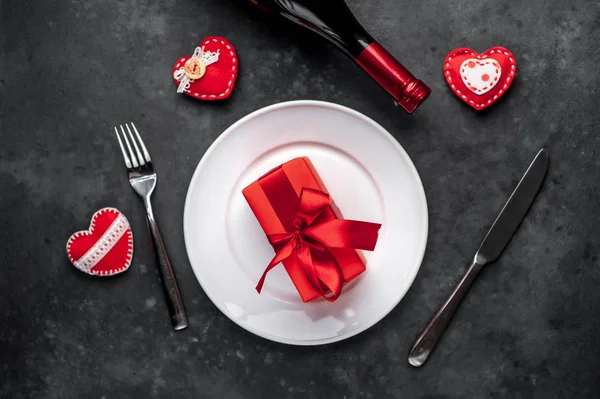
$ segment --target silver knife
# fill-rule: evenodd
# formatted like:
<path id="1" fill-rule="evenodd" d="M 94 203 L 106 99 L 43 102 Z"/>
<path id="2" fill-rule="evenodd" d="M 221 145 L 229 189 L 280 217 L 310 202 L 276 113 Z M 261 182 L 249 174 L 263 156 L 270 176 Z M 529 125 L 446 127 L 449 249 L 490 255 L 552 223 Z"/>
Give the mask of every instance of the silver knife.
<path id="1" fill-rule="evenodd" d="M 481 244 L 475 256 L 471 265 L 456 288 L 416 341 L 411 350 L 408 359 L 409 363 L 413 366 L 418 367 L 422 366 L 426 361 L 442 335 L 458 306 L 483 266 L 497 260 L 524 218 L 541 186 L 547 171 L 549 159 L 546 149 L 541 149 L 536 156 L 503 208 Z"/>

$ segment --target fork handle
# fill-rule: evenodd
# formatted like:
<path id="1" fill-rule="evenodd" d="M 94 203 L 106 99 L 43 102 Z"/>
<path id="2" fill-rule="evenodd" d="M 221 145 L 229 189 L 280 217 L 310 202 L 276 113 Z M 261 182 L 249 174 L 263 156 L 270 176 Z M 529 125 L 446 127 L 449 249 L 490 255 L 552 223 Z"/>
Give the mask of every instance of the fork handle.
<path id="1" fill-rule="evenodd" d="M 167 253 L 158 225 L 155 220 L 149 198 L 144 200 L 147 211 L 147 220 L 154 249 L 158 263 L 159 276 L 162 285 L 173 327 L 176 331 L 184 329 L 188 326 L 188 321 L 179 290 Z"/>

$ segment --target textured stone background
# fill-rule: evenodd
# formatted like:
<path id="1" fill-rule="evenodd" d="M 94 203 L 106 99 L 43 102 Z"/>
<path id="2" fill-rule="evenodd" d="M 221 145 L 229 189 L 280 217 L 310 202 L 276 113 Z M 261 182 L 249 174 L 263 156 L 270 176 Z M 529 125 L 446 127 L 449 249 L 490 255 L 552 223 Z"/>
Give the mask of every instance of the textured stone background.
<path id="1" fill-rule="evenodd" d="M 343 56 L 318 40 L 265 21 L 242 0 L 64 0 L 48 1 L 1 0 L 0 8 L 0 396 L 8 398 L 362 398 L 598 398 L 600 394 L 600 289 L 598 217 L 599 123 L 600 3 L 589 0 L 496 0 L 348 1 L 360 20 L 395 56 L 434 89 L 431 97 L 413 117 L 393 107 L 390 98 Z M 225 128 L 251 111 L 278 101 L 313 98 L 341 103 L 366 113 L 392 132 L 413 159 L 423 180 L 430 208 L 430 235 L 426 257 L 415 283 L 400 305 L 374 328 L 348 341 L 320 348 L 297 348 L 271 343 L 246 333 L 219 313 L 200 289 L 186 257 L 182 229 L 184 198 L 191 175 L 206 149 Z M 538 149 L 544 145 L 550 150 L 551 170 L 539 198 L 499 263 L 483 271 L 430 362 L 423 369 L 412 369 L 405 360 L 412 342 L 457 282 L 484 233 Z M 144 215 L 123 174 L 110 127 L 129 119 L 145 127 L 145 137 L 160 154 L 158 165 L 162 184 L 155 194 L 155 208 L 180 282 L 191 325 L 186 332 L 172 332 L 154 270 L 154 257 L 145 232 Z M 126 212 L 137 234 L 135 262 L 129 273 L 113 279 L 91 279 L 69 266 L 63 246 L 71 233 L 86 226 L 94 209 L 113 205 Z M 475 113 L 449 91 L 441 73 L 443 58 L 453 48 L 466 45 L 480 52 L 494 45 L 507 46 L 517 56 L 518 78 L 506 97 L 486 112 Z M 203 104 L 177 96 L 170 75 L 173 62 L 207 35 L 224 35 L 238 48 L 241 72 L 233 98 L 222 104 Z"/>

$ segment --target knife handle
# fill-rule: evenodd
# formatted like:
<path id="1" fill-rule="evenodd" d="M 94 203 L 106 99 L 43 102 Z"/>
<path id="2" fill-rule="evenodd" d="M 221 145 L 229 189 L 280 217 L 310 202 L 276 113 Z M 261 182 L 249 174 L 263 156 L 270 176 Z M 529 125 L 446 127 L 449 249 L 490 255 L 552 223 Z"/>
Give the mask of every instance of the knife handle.
<path id="1" fill-rule="evenodd" d="M 438 312 L 433 318 L 422 333 L 417 339 L 409 354 L 408 361 L 412 366 L 419 367 L 423 365 L 440 339 L 453 315 L 481 269 L 483 265 L 474 260 L 453 292 Z"/>

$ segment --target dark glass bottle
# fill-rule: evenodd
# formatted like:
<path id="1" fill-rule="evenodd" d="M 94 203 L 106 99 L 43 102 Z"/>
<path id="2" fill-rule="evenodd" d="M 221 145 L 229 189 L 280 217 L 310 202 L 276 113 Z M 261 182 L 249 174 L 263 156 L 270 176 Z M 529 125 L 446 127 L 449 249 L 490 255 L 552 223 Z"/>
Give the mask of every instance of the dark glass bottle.
<path id="1" fill-rule="evenodd" d="M 344 0 L 248 0 L 265 11 L 277 14 L 319 34 L 333 44 L 351 58 L 368 74 L 388 92 L 407 112 L 412 113 L 429 94 L 431 90 L 421 81 L 416 78 L 362 27 L 348 7 Z"/>

